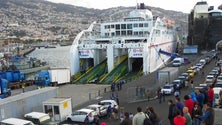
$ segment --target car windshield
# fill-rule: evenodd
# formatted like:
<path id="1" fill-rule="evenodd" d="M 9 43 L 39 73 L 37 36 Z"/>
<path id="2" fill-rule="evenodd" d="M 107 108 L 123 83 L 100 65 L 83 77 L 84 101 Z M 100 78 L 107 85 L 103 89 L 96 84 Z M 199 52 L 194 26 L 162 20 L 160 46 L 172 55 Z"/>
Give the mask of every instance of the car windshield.
<path id="1" fill-rule="evenodd" d="M 220 76 L 216 79 L 222 80 L 222 76 Z"/>
<path id="2" fill-rule="evenodd" d="M 170 86 L 164 86 L 163 89 L 170 89 L 172 87 Z"/>
<path id="3" fill-rule="evenodd" d="M 215 84 L 214 88 L 215 87 L 221 87 L 222 89 L 222 84 Z"/>
<path id="4" fill-rule="evenodd" d="M 213 79 L 213 77 L 207 77 L 207 79 Z"/>

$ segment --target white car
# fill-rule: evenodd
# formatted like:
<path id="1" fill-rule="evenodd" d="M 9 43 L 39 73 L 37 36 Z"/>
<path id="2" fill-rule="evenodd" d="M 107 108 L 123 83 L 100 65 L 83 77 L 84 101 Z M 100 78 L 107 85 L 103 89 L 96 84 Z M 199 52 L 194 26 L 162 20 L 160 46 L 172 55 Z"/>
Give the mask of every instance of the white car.
<path id="1" fill-rule="evenodd" d="M 200 63 L 197 63 L 196 65 L 200 70 L 203 69 L 204 65 Z"/>
<path id="2" fill-rule="evenodd" d="M 204 59 L 202 59 L 198 62 L 204 65 L 206 64 L 206 60 Z"/>
<path id="3" fill-rule="evenodd" d="M 216 82 L 222 82 L 222 75 L 219 75 L 217 78 Z"/>
<path id="4" fill-rule="evenodd" d="M 164 86 L 161 90 L 162 94 L 163 92 L 167 95 L 173 94 L 174 90 L 173 84 L 168 84 L 164 85 Z"/>
<path id="5" fill-rule="evenodd" d="M 212 75 L 207 75 L 206 77 L 206 81 L 205 79 L 206 83 L 214 83 L 215 81 L 215 77 Z"/>
<path id="6" fill-rule="evenodd" d="M 117 102 L 114 100 L 103 100 L 99 102 L 99 105 L 102 105 L 106 107 L 107 108 L 110 104 L 111 108 L 116 108 L 118 110 L 119 107 L 118 106 Z"/>
<path id="7" fill-rule="evenodd" d="M 94 104 L 90 104 L 92 105 L 88 105 L 88 106 L 84 108 L 94 110 L 99 117 L 103 117 L 107 115 L 107 107 L 102 105 Z"/>
<path id="8" fill-rule="evenodd" d="M 67 116 L 66 115 L 66 120 L 69 121 L 80 122 L 84 122 L 82 123 L 87 122 L 88 122 L 92 123 L 94 120 L 94 116 L 96 116 L 96 114 L 94 110 L 88 109 L 82 109 L 78 110 Z"/>

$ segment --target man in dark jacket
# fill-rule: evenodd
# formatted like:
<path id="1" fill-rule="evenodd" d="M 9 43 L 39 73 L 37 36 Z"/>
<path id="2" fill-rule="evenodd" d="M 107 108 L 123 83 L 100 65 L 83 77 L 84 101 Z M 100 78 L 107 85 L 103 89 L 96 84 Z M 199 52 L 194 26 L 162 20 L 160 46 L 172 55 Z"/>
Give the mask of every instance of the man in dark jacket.
<path id="1" fill-rule="evenodd" d="M 207 102 L 209 103 L 205 104 L 205 108 L 206 110 L 204 115 L 200 116 L 196 115 L 196 117 L 198 117 L 202 120 L 204 120 L 205 125 L 214 125 L 214 121 L 215 115 L 213 108 L 211 107 L 211 103 Z"/>
<path id="2" fill-rule="evenodd" d="M 168 118 L 170 122 L 170 125 L 174 125 L 174 121 L 173 120 L 175 116 L 174 111 L 176 106 L 173 102 L 172 100 L 168 100 L 169 109 Z"/>
<path id="3" fill-rule="evenodd" d="M 122 125 L 132 125 L 132 121 L 133 120 L 129 119 L 129 114 L 130 113 L 126 112 L 124 114 L 124 120 L 119 124 Z"/>

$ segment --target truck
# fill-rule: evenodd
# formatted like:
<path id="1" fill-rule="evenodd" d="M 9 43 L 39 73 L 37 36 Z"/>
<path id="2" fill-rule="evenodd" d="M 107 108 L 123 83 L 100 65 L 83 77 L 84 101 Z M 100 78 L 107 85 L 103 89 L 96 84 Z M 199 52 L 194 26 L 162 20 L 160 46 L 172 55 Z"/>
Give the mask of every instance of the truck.
<path id="1" fill-rule="evenodd" d="M 50 85 L 54 86 L 62 84 L 69 83 L 70 81 L 70 69 L 66 68 L 51 68 L 53 69 L 45 70 L 38 72 L 37 76 L 35 77 L 34 84 L 38 86 L 50 86 Z"/>
<path id="2" fill-rule="evenodd" d="M 0 97 L 1 99 L 5 98 L 9 96 L 11 96 L 11 90 L 9 88 L 9 84 L 7 80 L 5 79 L 0 78 Z"/>
<path id="3" fill-rule="evenodd" d="M 184 64 L 184 58 L 183 58 L 177 57 L 179 58 L 174 58 L 173 62 L 173 66 L 177 66 L 175 67 L 180 66 L 183 64 Z"/>
<path id="4" fill-rule="evenodd" d="M 178 77 L 179 71 L 178 67 L 166 67 L 157 71 L 157 82 L 160 84 L 165 84 L 166 82 L 168 83 L 172 83 L 174 79 L 176 79 Z"/>

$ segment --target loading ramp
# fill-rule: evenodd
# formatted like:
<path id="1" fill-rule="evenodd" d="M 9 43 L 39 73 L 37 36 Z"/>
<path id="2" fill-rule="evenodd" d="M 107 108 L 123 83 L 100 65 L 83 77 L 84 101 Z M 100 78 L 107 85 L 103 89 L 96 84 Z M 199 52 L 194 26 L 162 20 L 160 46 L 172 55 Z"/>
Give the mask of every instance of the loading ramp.
<path id="1" fill-rule="evenodd" d="M 80 76 L 75 80 L 74 79 L 74 83 L 83 83 L 81 84 L 85 83 L 88 83 L 93 81 L 96 82 L 99 77 L 101 77 L 107 70 L 107 59 L 105 59 L 105 60 L 101 62 L 101 63 L 93 67 L 88 71 Z"/>

